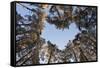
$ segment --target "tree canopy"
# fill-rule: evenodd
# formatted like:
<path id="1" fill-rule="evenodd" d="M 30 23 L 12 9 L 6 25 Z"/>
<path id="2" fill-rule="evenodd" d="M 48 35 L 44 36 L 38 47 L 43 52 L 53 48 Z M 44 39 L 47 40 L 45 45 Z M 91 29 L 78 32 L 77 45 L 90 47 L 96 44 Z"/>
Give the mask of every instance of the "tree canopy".
<path id="1" fill-rule="evenodd" d="M 88 6 L 79 6 L 57 5 L 39 4 L 30 4 L 26 5 L 23 3 L 16 3 L 19 5 L 31 12 L 31 14 L 29 15 L 26 14 L 24 17 L 16 11 L 16 47 L 16 64 L 19 65 L 23 65 L 40 64 L 58 63 L 79 62 L 88 61 L 96 61 L 97 55 L 97 41 L 96 37 L 97 33 L 97 9 L 96 7 Z M 75 24 L 80 31 L 81 32 L 77 34 L 73 40 L 70 40 L 70 42 L 66 44 L 66 46 L 64 50 L 60 50 L 57 46 L 58 45 L 54 44 L 51 42 L 50 41 L 46 42 L 44 38 L 41 37 L 41 34 L 43 30 L 45 25 L 45 21 L 50 24 L 55 25 L 55 28 L 59 29 L 57 30 L 62 30 L 69 29 L 70 24 L 75 23 Z M 42 63 L 40 61 L 41 59 L 46 62 Z M 46 46 L 44 45 L 45 43 L 46 45 Z"/>

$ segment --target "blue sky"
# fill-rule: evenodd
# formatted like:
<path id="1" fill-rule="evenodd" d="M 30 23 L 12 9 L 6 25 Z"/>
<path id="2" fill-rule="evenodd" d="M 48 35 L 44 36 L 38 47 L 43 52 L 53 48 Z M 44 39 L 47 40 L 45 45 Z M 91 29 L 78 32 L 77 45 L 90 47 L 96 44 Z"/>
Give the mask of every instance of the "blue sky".
<path id="1" fill-rule="evenodd" d="M 74 23 L 72 23 L 69 27 L 69 29 L 60 30 L 55 28 L 55 26 L 48 23 L 45 23 L 45 27 L 42 34 L 42 37 L 46 39 L 47 42 L 48 40 L 52 42 L 52 43 L 57 45 L 59 49 L 64 49 L 65 45 L 67 44 L 69 40 L 73 40 L 75 36 L 79 31 Z"/>
<path id="2" fill-rule="evenodd" d="M 69 29 L 60 30 L 55 28 L 55 26 L 50 24 L 46 22 L 45 21 L 45 26 L 41 36 L 46 39 L 47 42 L 48 40 L 52 42 L 52 43 L 57 45 L 59 49 L 64 49 L 65 45 L 69 42 L 67 41 L 74 39 L 75 36 L 79 31 L 75 24 L 73 22 L 69 27 Z M 20 15 L 24 17 L 26 15 L 30 15 L 33 13 L 31 11 L 27 10 L 27 9 L 22 7 L 22 6 L 17 4 L 16 9 L 16 11 L 20 14 L 22 14 Z M 33 7 L 26 4 L 25 5 L 32 8 Z"/>

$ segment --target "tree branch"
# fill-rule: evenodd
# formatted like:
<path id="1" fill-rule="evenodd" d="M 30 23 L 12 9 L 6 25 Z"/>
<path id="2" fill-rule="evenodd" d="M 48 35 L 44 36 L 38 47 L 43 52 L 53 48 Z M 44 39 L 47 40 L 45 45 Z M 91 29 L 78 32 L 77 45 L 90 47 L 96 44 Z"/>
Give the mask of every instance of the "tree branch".
<path id="1" fill-rule="evenodd" d="M 31 12 L 36 12 L 36 10 L 32 9 L 31 9 L 28 7 L 27 7 L 24 5 L 20 3 L 17 3 L 22 6 L 28 10 L 33 11 Z"/>
<path id="2" fill-rule="evenodd" d="M 60 14 L 56 6 L 55 7 L 55 8 L 59 17 L 60 20 L 61 18 Z"/>

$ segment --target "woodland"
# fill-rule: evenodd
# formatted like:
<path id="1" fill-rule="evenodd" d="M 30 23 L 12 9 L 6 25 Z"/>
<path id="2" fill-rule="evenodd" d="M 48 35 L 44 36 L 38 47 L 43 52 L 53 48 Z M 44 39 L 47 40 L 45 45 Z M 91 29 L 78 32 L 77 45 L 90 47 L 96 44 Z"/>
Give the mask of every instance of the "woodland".
<path id="1" fill-rule="evenodd" d="M 65 63 L 79 62 L 83 62 L 96 61 L 97 59 L 97 7 L 93 6 L 81 6 L 75 5 L 77 6 L 71 5 L 66 5 L 48 4 L 43 4 L 27 3 L 29 4 L 21 3 L 17 3 L 16 6 L 17 7 L 18 7 L 17 5 L 19 5 L 23 7 L 23 9 L 25 9 L 31 12 L 31 14 L 29 15 L 26 14 L 24 17 L 16 11 L 16 65 L 20 66 L 21 65 L 27 65 L 44 64 L 48 64 Z M 50 40 L 46 41 L 46 39 L 42 37 L 41 36 L 42 33 L 45 27 L 45 22 L 55 26 L 56 29 L 61 30 L 70 30 L 69 27 L 72 23 L 76 23 L 75 24 L 80 32 L 76 34 L 74 39 L 69 41 L 66 45 L 64 49 L 59 49 L 57 45 L 51 42 Z M 67 39 L 67 36 L 66 37 Z"/>

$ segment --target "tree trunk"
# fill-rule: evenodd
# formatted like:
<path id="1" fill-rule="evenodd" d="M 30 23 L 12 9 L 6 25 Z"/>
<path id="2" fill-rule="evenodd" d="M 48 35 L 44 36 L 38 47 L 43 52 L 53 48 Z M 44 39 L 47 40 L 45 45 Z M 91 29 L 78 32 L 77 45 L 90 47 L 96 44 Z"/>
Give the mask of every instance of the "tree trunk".
<path id="1" fill-rule="evenodd" d="M 87 57 L 85 56 L 81 48 L 79 48 L 80 50 L 80 62 L 88 61 Z"/>

